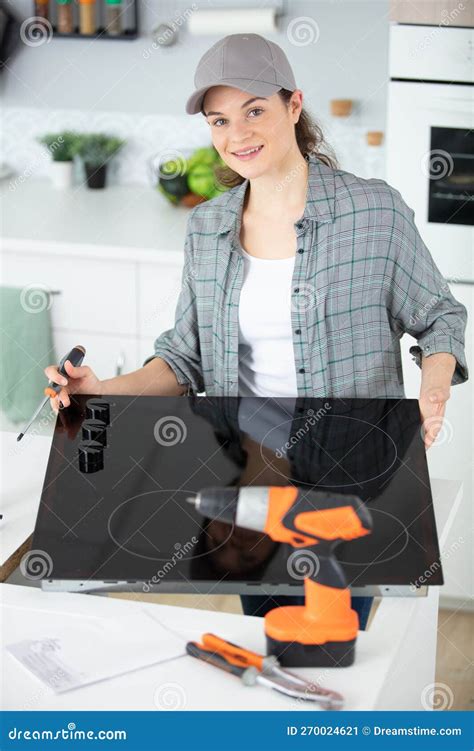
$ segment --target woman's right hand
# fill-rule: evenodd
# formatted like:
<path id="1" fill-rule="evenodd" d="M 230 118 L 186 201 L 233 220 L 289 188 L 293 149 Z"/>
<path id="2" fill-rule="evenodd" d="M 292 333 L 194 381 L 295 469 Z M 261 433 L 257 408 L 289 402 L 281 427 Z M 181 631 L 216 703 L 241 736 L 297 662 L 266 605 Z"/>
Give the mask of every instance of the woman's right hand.
<path id="1" fill-rule="evenodd" d="M 66 378 L 61 375 L 56 365 L 47 366 L 44 371 L 49 380 L 62 386 L 61 390 L 54 398 L 50 397 L 50 404 L 55 413 L 60 410 L 59 402 L 61 402 L 63 407 L 70 406 L 70 401 L 69 394 L 82 393 L 95 394 L 100 395 L 101 391 L 101 382 L 89 366 L 73 366 L 68 359 L 64 366 L 68 375 Z"/>

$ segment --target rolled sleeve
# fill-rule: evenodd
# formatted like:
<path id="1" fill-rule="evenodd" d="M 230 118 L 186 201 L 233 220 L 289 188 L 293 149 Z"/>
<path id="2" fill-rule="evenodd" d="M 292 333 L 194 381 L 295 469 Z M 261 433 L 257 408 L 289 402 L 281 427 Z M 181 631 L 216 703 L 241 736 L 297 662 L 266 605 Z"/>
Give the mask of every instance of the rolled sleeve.
<path id="1" fill-rule="evenodd" d="M 452 354 L 457 360 L 451 383 L 455 385 L 467 381 L 469 376 L 464 347 L 464 340 L 467 321 L 467 309 L 463 304 L 456 300 L 418 232 L 414 220 L 414 212 L 403 200 L 399 192 L 393 189 L 394 203 L 394 219 L 390 255 L 393 265 L 393 272 L 390 284 L 390 312 L 394 326 L 400 334 L 407 333 L 416 338 L 418 343 L 409 349 L 416 364 L 421 368 L 422 355 L 427 356 L 437 353 L 446 352 Z"/>
<path id="2" fill-rule="evenodd" d="M 143 362 L 144 366 L 153 359 L 159 357 L 166 361 L 175 374 L 179 385 L 187 385 L 196 393 L 203 392 L 205 388 L 203 379 L 196 304 L 195 279 L 196 274 L 193 254 L 192 233 L 191 226 L 193 211 L 191 211 L 187 225 L 184 253 L 184 265 L 181 280 L 181 288 L 175 313 L 174 327 L 163 332 L 154 341 L 154 353 Z"/>

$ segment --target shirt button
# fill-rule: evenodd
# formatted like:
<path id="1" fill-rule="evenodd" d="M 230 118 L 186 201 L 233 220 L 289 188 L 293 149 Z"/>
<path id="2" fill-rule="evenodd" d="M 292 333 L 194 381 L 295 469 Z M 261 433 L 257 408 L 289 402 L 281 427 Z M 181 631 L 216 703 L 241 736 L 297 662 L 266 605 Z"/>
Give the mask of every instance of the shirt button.
<path id="1" fill-rule="evenodd" d="M 305 371 L 305 369 L 304 368 L 300 368 L 299 371 L 300 373 L 304 373 Z"/>
<path id="2" fill-rule="evenodd" d="M 297 334 L 301 334 L 301 329 L 296 329 L 295 332 Z"/>
<path id="3" fill-rule="evenodd" d="M 299 292 L 299 288 L 297 287 L 298 288 L 294 288 L 294 292 L 297 293 Z"/>
<path id="4" fill-rule="evenodd" d="M 304 252 L 304 249 L 300 248 L 299 250 L 298 248 L 298 253 L 301 254 Z"/>

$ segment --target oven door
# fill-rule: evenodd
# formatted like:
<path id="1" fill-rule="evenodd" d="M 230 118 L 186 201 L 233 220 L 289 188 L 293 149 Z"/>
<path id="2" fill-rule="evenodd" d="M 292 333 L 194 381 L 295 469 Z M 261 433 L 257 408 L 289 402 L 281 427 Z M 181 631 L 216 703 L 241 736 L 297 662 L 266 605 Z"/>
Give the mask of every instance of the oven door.
<path id="1" fill-rule="evenodd" d="M 415 222 L 424 241 L 443 275 L 449 280 L 466 283 L 474 283 L 474 231 L 473 226 L 474 198 L 474 133 L 474 109 L 473 86 L 467 85 L 392 81 L 389 86 L 387 142 L 387 182 L 399 190 L 406 203 L 415 210 Z"/>

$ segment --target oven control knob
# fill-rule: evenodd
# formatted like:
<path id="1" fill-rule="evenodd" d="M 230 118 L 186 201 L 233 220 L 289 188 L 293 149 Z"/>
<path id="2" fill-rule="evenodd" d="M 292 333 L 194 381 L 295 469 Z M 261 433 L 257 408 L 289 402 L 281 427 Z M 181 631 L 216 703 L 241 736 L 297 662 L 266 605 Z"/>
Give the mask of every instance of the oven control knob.
<path id="1" fill-rule="evenodd" d="M 106 434 L 106 423 L 98 419 L 88 419 L 83 421 L 82 426 L 82 435 L 83 439 L 88 440 L 97 441 L 105 447 L 107 445 Z"/>
<path id="2" fill-rule="evenodd" d="M 89 419 L 95 419 L 102 420 L 106 425 L 110 425 L 110 407 L 109 403 L 102 399 L 98 398 L 92 398 L 86 401 L 86 417 Z"/>
<path id="3" fill-rule="evenodd" d="M 103 445 L 97 441 L 91 440 L 83 440 L 79 445 L 78 451 L 79 459 L 79 468 L 82 473 L 92 473 L 103 469 L 104 465 L 103 457 L 104 451 Z"/>

